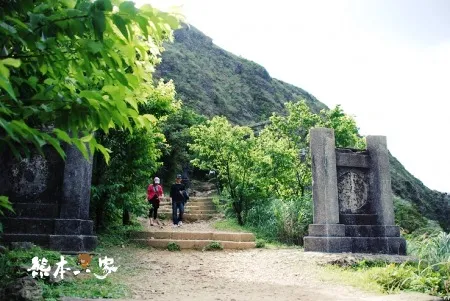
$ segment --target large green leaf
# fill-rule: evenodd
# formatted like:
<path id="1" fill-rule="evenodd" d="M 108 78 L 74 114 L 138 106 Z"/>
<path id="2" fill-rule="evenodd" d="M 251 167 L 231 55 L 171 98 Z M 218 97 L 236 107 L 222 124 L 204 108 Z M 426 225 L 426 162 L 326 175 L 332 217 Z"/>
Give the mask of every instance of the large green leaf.
<path id="1" fill-rule="evenodd" d="M 112 17 L 112 19 L 114 23 L 121 32 L 126 39 L 128 40 L 129 38 L 128 31 L 127 29 L 125 20 L 119 15 L 118 14 L 114 14 Z"/>

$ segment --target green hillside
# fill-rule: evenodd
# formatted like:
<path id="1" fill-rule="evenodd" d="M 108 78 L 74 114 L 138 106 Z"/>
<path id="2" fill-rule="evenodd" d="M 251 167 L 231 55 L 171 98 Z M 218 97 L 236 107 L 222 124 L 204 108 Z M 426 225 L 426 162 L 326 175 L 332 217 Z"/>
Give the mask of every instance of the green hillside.
<path id="1" fill-rule="evenodd" d="M 178 95 L 183 101 L 185 105 L 206 116 L 223 115 L 236 124 L 247 125 L 267 120 L 271 112 L 283 112 L 283 103 L 291 100 L 304 99 L 314 112 L 326 107 L 313 96 L 302 89 L 270 77 L 265 68 L 255 63 L 232 54 L 213 44 L 212 40 L 194 27 L 185 27 L 175 32 L 175 43 L 167 45 L 162 57 L 162 62 L 156 72 L 157 77 L 174 80 Z M 450 195 L 431 190 L 407 171 L 395 157 L 391 156 L 392 191 L 399 197 L 410 203 L 411 210 L 429 219 L 436 220 L 445 230 L 450 231 Z"/>
<path id="2" fill-rule="evenodd" d="M 302 89 L 270 77 L 265 68 L 255 63 L 232 54 L 213 44 L 212 39 L 208 37 L 193 27 L 180 29 L 175 32 L 175 43 L 165 45 L 166 50 L 163 54 L 162 64 L 157 69 L 156 76 L 174 80 L 178 95 L 186 105 L 209 117 L 216 115 L 225 115 L 231 121 L 240 125 L 266 120 L 274 111 L 283 111 L 283 102 L 300 98 L 305 99 L 310 107 L 316 112 L 326 107 L 313 96 Z"/>

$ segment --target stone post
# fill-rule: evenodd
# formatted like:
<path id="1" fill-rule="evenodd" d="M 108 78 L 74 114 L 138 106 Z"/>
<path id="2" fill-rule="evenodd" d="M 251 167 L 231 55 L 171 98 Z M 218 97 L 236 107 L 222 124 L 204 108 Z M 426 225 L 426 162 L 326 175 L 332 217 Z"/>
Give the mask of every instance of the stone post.
<path id="1" fill-rule="evenodd" d="M 367 136 L 366 140 L 367 144 L 367 150 L 369 151 L 371 160 L 370 161 L 370 197 L 374 211 L 377 215 L 377 223 L 380 225 L 394 225 L 394 214 L 391 187 L 390 167 L 389 160 L 389 155 L 387 147 L 386 136 Z"/>
<path id="2" fill-rule="evenodd" d="M 74 146 L 68 145 L 65 150 L 67 156 L 65 162 L 62 191 L 62 199 L 60 205 L 60 218 L 80 219 L 85 220 L 89 219 L 89 212 L 90 192 L 92 173 L 92 163 L 86 160 L 78 149 Z"/>
<path id="3" fill-rule="evenodd" d="M 310 148 L 312 159 L 312 166 L 314 214 L 314 224 L 339 224 L 339 210 L 337 184 L 336 160 L 335 147 L 334 129 L 322 128 L 315 128 L 310 130 Z"/>

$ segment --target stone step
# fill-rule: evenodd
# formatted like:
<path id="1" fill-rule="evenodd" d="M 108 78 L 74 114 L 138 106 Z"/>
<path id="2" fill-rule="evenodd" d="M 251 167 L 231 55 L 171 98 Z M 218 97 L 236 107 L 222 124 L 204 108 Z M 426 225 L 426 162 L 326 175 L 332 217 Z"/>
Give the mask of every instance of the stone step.
<path id="1" fill-rule="evenodd" d="M 193 209 L 195 210 L 189 209 L 185 209 L 185 214 L 189 213 L 192 214 L 214 214 L 218 212 L 215 210 L 209 210 Z M 164 208 L 163 210 L 159 209 L 158 212 L 158 213 L 167 214 L 172 214 L 172 210 L 166 209 Z"/>
<path id="2" fill-rule="evenodd" d="M 340 224 L 351 225 L 376 225 L 377 223 L 377 215 L 375 214 L 340 214 Z"/>
<path id="3" fill-rule="evenodd" d="M 59 215 L 59 209 L 58 204 L 50 203 L 12 203 L 13 208 L 15 212 L 6 211 L 4 216 L 11 217 L 24 217 L 45 218 L 57 218 Z"/>
<path id="4" fill-rule="evenodd" d="M 179 245 L 181 249 L 202 249 L 214 241 L 212 240 L 182 240 L 160 239 L 133 239 L 132 241 L 141 245 L 148 246 L 155 248 L 167 248 L 168 244 L 173 242 Z M 224 241 L 217 241 L 222 245 L 224 249 L 248 249 L 257 247 L 255 242 L 246 242 Z"/>
<path id="5" fill-rule="evenodd" d="M 218 216 L 218 214 L 199 214 L 187 213 L 183 215 L 183 221 L 187 221 L 189 222 L 203 220 L 208 220 Z"/>
<path id="6" fill-rule="evenodd" d="M 152 232 L 142 231 L 139 232 L 133 232 L 130 234 L 132 238 L 137 239 L 147 239 L 188 240 L 197 240 L 220 241 L 249 242 L 255 242 L 255 237 L 253 233 L 231 232 L 189 232 L 167 231 L 156 231 Z"/>
<path id="7" fill-rule="evenodd" d="M 187 204 L 185 207 L 186 211 L 188 209 L 192 209 L 209 210 L 216 210 L 216 207 L 213 205 L 202 205 L 200 206 Z M 161 203 L 159 209 L 165 209 L 172 210 L 172 206 L 171 204 L 165 205 L 167 204 L 161 205 Z"/>
<path id="8" fill-rule="evenodd" d="M 391 226 L 369 225 L 345 225 L 345 236 L 350 237 L 400 237 L 400 228 L 397 226 Z"/>

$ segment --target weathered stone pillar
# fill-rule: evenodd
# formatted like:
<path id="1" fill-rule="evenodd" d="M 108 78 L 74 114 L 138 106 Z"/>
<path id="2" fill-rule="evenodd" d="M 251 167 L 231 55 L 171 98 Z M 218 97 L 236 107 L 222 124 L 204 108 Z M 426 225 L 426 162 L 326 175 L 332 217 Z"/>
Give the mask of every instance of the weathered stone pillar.
<path id="1" fill-rule="evenodd" d="M 345 226 L 339 223 L 339 209 L 337 183 L 337 176 L 335 146 L 334 130 L 326 128 L 315 128 L 310 130 L 310 149 L 312 160 L 313 200 L 313 218 L 314 224 L 309 225 L 309 236 L 304 238 L 304 243 L 305 251 L 346 252 L 351 252 L 351 240 L 345 237 Z"/>
<path id="2" fill-rule="evenodd" d="M 92 173 L 92 157 L 90 162 L 86 160 L 78 149 L 74 146 L 69 145 L 65 148 L 66 156 L 64 170 L 62 190 L 62 197 L 60 205 L 60 218 L 81 219 L 87 220 L 89 217 L 89 210 L 90 192 Z"/>
<path id="3" fill-rule="evenodd" d="M 367 144 L 367 149 L 370 154 L 370 171 L 369 176 L 371 189 L 370 190 L 370 199 L 372 200 L 373 210 L 377 215 L 377 223 L 380 225 L 394 225 L 394 215 L 391 185 L 390 168 L 386 137 L 384 136 L 367 136 L 366 140 Z"/>
<path id="4" fill-rule="evenodd" d="M 313 188 L 314 214 L 314 224 L 335 224 L 339 223 L 339 207 L 338 202 L 337 179 L 336 165 L 335 144 L 334 132 L 333 129 L 323 128 L 315 128 L 310 131 L 310 150 L 312 158 L 312 164 L 313 168 L 312 172 Z"/>

